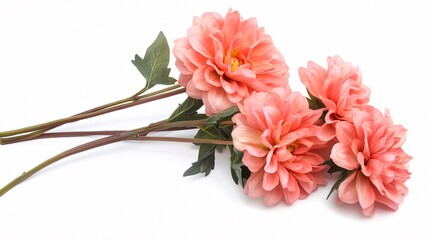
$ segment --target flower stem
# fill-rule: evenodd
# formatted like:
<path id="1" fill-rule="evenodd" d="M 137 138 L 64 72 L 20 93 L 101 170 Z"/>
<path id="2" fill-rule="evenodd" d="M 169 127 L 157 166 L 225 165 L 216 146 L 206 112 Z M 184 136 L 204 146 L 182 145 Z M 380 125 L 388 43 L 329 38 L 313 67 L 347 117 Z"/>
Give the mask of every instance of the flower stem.
<path id="1" fill-rule="evenodd" d="M 33 137 L 30 139 L 10 139 L 10 138 L 6 141 L 2 142 L 3 145 L 8 144 L 20 142 L 30 140 L 43 139 L 52 138 L 56 138 L 79 137 L 91 136 L 104 135 L 113 135 L 123 133 L 126 131 L 124 130 L 103 130 L 99 131 L 82 131 L 64 132 L 60 132 L 44 133 L 37 136 Z M 190 129 L 194 129 L 196 127 L 178 127 L 176 128 L 169 128 L 168 131 L 186 130 Z M 234 125 L 235 124 L 231 121 L 222 121 L 218 124 L 224 126 L 230 125 Z M 151 126 L 160 125 L 167 122 L 167 120 L 164 120 L 159 122 L 153 123 L 148 126 Z M 163 131 L 165 130 L 161 130 L 159 131 Z"/>
<path id="2" fill-rule="evenodd" d="M 40 139 L 55 138 L 79 137 L 91 136 L 108 135 L 113 135 L 120 134 L 126 132 L 125 130 L 106 130 L 102 131 L 82 131 L 64 132 L 60 132 L 44 133 L 31 139 L 32 140 Z M 181 127 L 179 128 L 169 128 L 168 131 L 185 130 L 189 129 L 193 129 L 196 127 Z M 24 139 L 22 140 L 18 140 L 14 142 L 8 142 L 5 144 L 7 144 L 19 142 L 30 140 L 28 139 Z M 159 131 L 163 131 L 165 130 L 161 130 Z"/>
<path id="3" fill-rule="evenodd" d="M 52 164 L 62 159 L 75 154 L 106 145 L 125 140 L 130 139 L 134 139 L 153 131 L 164 130 L 172 128 L 181 127 L 191 127 L 189 126 L 198 127 L 207 124 L 206 119 L 200 120 L 192 120 L 188 121 L 168 122 L 160 125 L 143 127 L 110 136 L 106 137 L 83 144 L 65 151 L 52 157 L 26 172 L 25 172 L 19 176 L 2 188 L 0 190 L 0 197 L 33 175 Z"/>
<path id="4" fill-rule="evenodd" d="M 134 140 L 149 141 L 162 141 L 183 142 L 200 143 L 217 144 L 232 145 L 232 141 L 219 140 L 209 139 L 183 138 L 171 137 L 166 137 L 146 136 L 143 134 L 139 134 L 139 136 L 132 139 Z M 93 131 L 71 132 L 64 132 L 46 133 L 39 136 L 34 139 L 50 138 L 73 137 L 91 136 L 102 135 L 117 135 L 125 132 L 126 131 L 115 130 L 113 131 Z M 181 127 L 179 128 L 170 128 L 166 130 L 171 131 L 175 131 L 179 130 L 192 129 L 196 127 Z"/>
<path id="5" fill-rule="evenodd" d="M 28 127 L 10 131 L 0 132 L 0 144 L 6 144 L 24 140 L 28 140 L 40 135 L 49 130 L 67 123 L 73 122 L 97 116 L 119 110 L 142 104 L 168 97 L 173 96 L 185 92 L 185 88 L 181 88 L 171 91 L 170 91 L 175 86 L 163 90 L 168 90 L 167 92 L 156 95 L 154 93 L 142 96 L 136 100 L 132 97 L 127 100 L 125 99 L 108 104 L 92 109 L 96 111 L 89 110 L 73 116 L 66 118 L 60 119 L 53 121 Z M 17 135 L 19 136 L 7 138 L 4 137 Z M 18 135 L 27 132 L 32 132 L 24 135 Z M 128 103 L 122 103 L 124 101 L 132 101 Z M 119 103 L 123 104 L 117 105 Z"/>
<path id="6" fill-rule="evenodd" d="M 98 111 L 104 109 L 112 107 L 120 104 L 150 97 L 154 96 L 171 91 L 180 88 L 182 88 L 178 85 L 173 85 L 157 91 L 139 96 L 134 95 L 130 97 L 119 100 L 103 105 L 85 111 L 77 114 L 75 115 L 79 115 Z M 143 88 L 139 93 L 141 94 L 145 92 L 147 88 Z"/>
<path id="7" fill-rule="evenodd" d="M 233 145 L 233 141 L 224 140 L 210 139 L 206 139 L 188 138 L 168 137 L 147 136 L 146 136 L 140 136 L 132 140 L 151 141 L 158 141 L 177 142 L 182 142 L 191 143 L 202 144 L 207 143 L 205 144 L 225 145 Z"/>

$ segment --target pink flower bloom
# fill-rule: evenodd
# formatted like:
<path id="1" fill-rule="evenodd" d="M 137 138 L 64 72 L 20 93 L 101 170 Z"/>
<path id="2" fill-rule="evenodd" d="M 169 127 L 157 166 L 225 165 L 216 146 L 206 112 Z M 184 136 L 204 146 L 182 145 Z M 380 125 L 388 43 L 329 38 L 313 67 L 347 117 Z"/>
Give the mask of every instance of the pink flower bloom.
<path id="1" fill-rule="evenodd" d="M 340 56 L 334 56 L 327 59 L 329 69 L 325 69 L 321 66 L 311 61 L 307 63 L 307 68 L 299 68 L 299 74 L 301 81 L 306 87 L 310 94 L 321 100 L 327 111 L 325 118 L 326 123 L 323 127 L 321 132 L 319 132 L 319 136 L 325 140 L 331 139 L 335 137 L 335 123 L 341 120 L 352 121 L 354 114 L 369 102 L 370 89 L 366 86 L 361 84 L 362 80 L 360 71 L 358 67 L 354 67 L 351 63 L 345 62 Z"/>
<path id="2" fill-rule="evenodd" d="M 340 201 L 351 204 L 359 203 L 362 208 L 364 215 L 371 216 L 374 214 L 374 203 L 378 202 L 394 210 L 398 209 L 398 204 L 402 201 L 408 190 L 404 183 L 409 177 L 408 162 L 412 158 L 403 151 L 402 146 L 405 141 L 406 129 L 399 125 L 394 125 L 388 111 L 383 115 L 379 110 L 372 107 L 368 107 L 366 112 L 362 112 L 354 117 L 352 123 L 344 121 L 336 123 L 336 135 L 339 142 L 335 144 L 332 150 L 331 157 L 335 164 L 351 172 L 345 180 L 339 187 L 338 192 L 338 196 Z"/>
<path id="3" fill-rule="evenodd" d="M 252 173 L 245 186 L 245 193 L 251 197 L 256 198 L 264 196 L 265 205 L 273 205 L 284 199 L 289 205 L 299 198 L 303 199 L 316 189 L 319 184 L 325 184 L 324 174 L 326 166 L 320 166 L 324 161 L 320 155 L 313 152 L 323 147 L 325 142 L 321 142 L 315 135 L 319 128 L 315 123 L 320 118 L 321 110 L 315 111 L 311 110 L 305 97 L 298 93 L 292 93 L 286 88 L 275 88 L 269 93 L 254 93 L 242 103 L 238 104 L 240 112 L 232 118 L 236 125 L 232 133 L 233 142 L 236 149 L 244 152 L 243 162 Z"/>
<path id="4" fill-rule="evenodd" d="M 173 53 L 176 58 L 176 65 L 181 73 L 178 81 L 179 85 L 186 87 L 187 94 L 193 98 L 203 100 L 207 115 L 213 115 L 235 105 L 255 91 L 260 92 L 267 92 L 273 88 L 287 84 L 289 75 L 287 66 L 280 52 L 274 47 L 271 37 L 265 33 L 263 28 L 257 26 L 256 19 L 251 18 L 244 21 L 238 12 L 230 10 L 223 19 L 218 13 L 205 13 L 200 17 L 195 17 L 192 27 L 188 29 L 187 36 L 176 40 Z"/>

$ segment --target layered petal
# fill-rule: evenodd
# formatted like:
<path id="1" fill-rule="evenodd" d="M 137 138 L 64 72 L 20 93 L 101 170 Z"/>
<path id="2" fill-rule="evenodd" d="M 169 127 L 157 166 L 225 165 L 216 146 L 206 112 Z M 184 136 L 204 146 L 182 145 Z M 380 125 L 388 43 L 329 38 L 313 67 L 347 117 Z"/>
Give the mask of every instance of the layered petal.
<path id="1" fill-rule="evenodd" d="M 326 167 L 321 165 L 325 160 L 317 153 L 325 143 L 315 136 L 319 129 L 317 123 L 321 112 L 310 110 L 306 98 L 298 93 L 290 92 L 289 88 L 280 87 L 266 93 L 254 93 L 248 98 L 244 99 L 243 103 L 239 104 L 240 112 L 232 118 L 236 125 L 232 133 L 233 142 L 235 147 L 244 152 L 243 163 L 252 173 L 245 188 L 245 193 L 252 197 L 264 197 L 264 204 L 273 205 L 283 199 L 286 203 L 291 204 L 298 199 L 306 197 L 317 188 L 317 186 L 326 182 L 323 175 L 326 171 Z"/>
<path id="2" fill-rule="evenodd" d="M 343 120 L 348 121 L 352 121 L 353 116 L 365 107 L 369 100 L 370 91 L 368 87 L 362 84 L 361 74 L 359 68 L 354 66 L 350 63 L 344 61 L 340 56 L 334 56 L 327 59 L 328 65 L 327 69 L 313 62 L 308 62 L 307 68 L 299 68 L 299 74 L 301 81 L 306 87 L 309 93 L 321 101 L 325 107 L 323 108 L 327 113 L 325 117 L 326 125 L 335 124 L 339 121 Z M 336 137 L 332 133 L 331 129 L 325 126 L 323 131 L 318 134 L 323 139 L 332 138 Z"/>
<path id="3" fill-rule="evenodd" d="M 258 26 L 255 18 L 244 20 L 238 12 L 231 10 L 223 17 L 216 13 L 205 13 L 200 17 L 195 17 L 192 25 L 188 30 L 186 36 L 175 41 L 173 53 L 176 58 L 176 66 L 181 73 L 178 84 L 184 86 L 189 96 L 198 99 L 202 99 L 205 106 L 206 115 L 211 116 L 239 103 L 253 92 L 266 92 L 274 88 L 287 85 L 289 75 L 287 66 L 278 50 L 276 49 L 270 36 L 264 33 L 264 29 Z"/>
<path id="4" fill-rule="evenodd" d="M 404 152 L 400 143 L 405 142 L 400 139 L 405 137 L 403 128 L 393 124 L 389 114 L 384 115 L 378 110 L 372 107 L 368 107 L 366 112 L 356 115 L 351 123 L 345 122 L 339 122 L 336 127 L 339 142 L 335 144 L 332 150 L 331 157 L 336 165 L 350 171 L 349 175 L 340 185 L 338 191 L 338 196 L 341 201 L 351 204 L 359 203 L 365 216 L 373 216 L 376 202 L 380 203 L 394 210 L 398 209 L 398 204 L 403 200 L 408 190 L 404 182 L 409 179 L 408 161 L 412 158 Z"/>

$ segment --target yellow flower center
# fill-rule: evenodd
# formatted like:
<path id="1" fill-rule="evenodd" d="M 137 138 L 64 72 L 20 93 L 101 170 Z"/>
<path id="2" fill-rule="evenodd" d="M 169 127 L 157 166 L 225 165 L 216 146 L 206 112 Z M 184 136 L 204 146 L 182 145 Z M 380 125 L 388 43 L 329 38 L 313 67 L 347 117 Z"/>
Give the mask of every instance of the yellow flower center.
<path id="1" fill-rule="evenodd" d="M 239 51 L 238 49 L 233 49 L 230 54 L 230 56 L 229 63 L 231 67 L 231 72 L 234 72 L 237 68 L 243 64 L 242 60 L 240 60 Z M 225 58 L 224 62 L 227 63 L 228 56 L 225 56 Z"/>
<path id="2" fill-rule="evenodd" d="M 232 58 L 231 61 L 231 72 L 233 72 L 241 65 L 239 60 L 237 59 Z"/>
<path id="3" fill-rule="evenodd" d="M 298 146 L 296 143 L 292 143 L 291 145 L 287 146 L 287 148 L 286 149 L 290 152 L 292 153 Z"/>

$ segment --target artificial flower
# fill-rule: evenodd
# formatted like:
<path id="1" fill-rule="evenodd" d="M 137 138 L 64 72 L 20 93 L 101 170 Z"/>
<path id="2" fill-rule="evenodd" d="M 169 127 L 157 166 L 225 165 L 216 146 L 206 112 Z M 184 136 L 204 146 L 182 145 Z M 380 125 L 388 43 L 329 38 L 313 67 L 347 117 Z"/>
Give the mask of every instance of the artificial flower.
<path id="1" fill-rule="evenodd" d="M 403 151 L 402 146 L 405 141 L 406 130 L 403 126 L 393 124 L 389 113 L 387 110 L 384 115 L 378 110 L 372 107 L 367 107 L 367 111 L 360 112 L 353 118 L 353 122 L 342 121 L 336 124 L 336 135 L 339 142 L 335 144 L 332 150 L 331 157 L 335 164 L 343 169 L 347 170 L 348 175 L 338 188 L 338 197 L 340 201 L 351 204 L 359 203 L 365 216 L 373 216 L 375 209 L 374 207 L 376 202 L 380 203 L 396 211 L 408 191 L 405 185 L 406 180 L 409 179 L 408 162 L 412 158 Z"/>
<path id="2" fill-rule="evenodd" d="M 341 57 L 337 56 L 327 58 L 328 68 L 326 69 L 312 61 L 308 61 L 307 68 L 299 67 L 299 74 L 301 81 L 306 87 L 309 93 L 323 103 L 323 109 L 327 112 L 324 119 L 326 123 L 318 134 L 321 137 L 325 140 L 329 140 L 335 138 L 335 124 L 339 121 L 343 120 L 348 121 L 352 121 L 355 112 L 360 110 L 368 103 L 370 94 L 370 89 L 362 83 L 361 73 L 358 67 L 353 66 L 350 62 L 345 62 Z"/>
<path id="3" fill-rule="evenodd" d="M 245 193 L 254 198 L 264 197 L 264 204 L 273 205 L 284 199 L 286 203 L 291 204 L 299 198 L 303 199 L 316 189 L 318 185 L 326 183 L 323 174 L 327 168 L 322 165 L 324 159 L 313 151 L 323 146 L 325 142 L 319 140 L 315 135 L 319 128 L 316 124 L 322 112 L 311 110 L 305 97 L 300 94 L 285 88 L 275 88 L 269 93 L 254 93 L 242 103 L 238 105 L 240 112 L 232 118 L 236 125 L 232 133 L 234 147 L 244 152 L 243 161 L 244 165 L 252 172 L 245 186 Z"/>
<path id="4" fill-rule="evenodd" d="M 178 81 L 179 85 L 186 87 L 186 91 L 189 96 L 196 99 L 202 99 L 205 106 L 205 113 L 210 116 L 220 112 L 235 105 L 247 97 L 253 92 L 267 92 L 273 88 L 286 84 L 289 76 L 288 67 L 284 60 L 282 55 L 274 46 L 271 37 L 265 33 L 264 28 L 258 26 L 255 18 L 244 20 L 237 11 L 230 10 L 224 18 L 217 13 L 211 12 L 205 13 L 200 17 L 195 17 L 192 26 L 188 29 L 187 36 L 176 40 L 173 53 L 176 58 L 176 65 L 181 74 Z"/>
<path id="5" fill-rule="evenodd" d="M 358 203 L 366 216 L 372 216 L 377 203 L 396 210 L 408 191 L 405 183 L 409 177 L 408 162 L 412 158 L 403 151 L 402 146 L 405 141 L 406 129 L 400 125 L 393 124 L 389 113 L 384 114 L 368 104 L 370 89 L 362 83 L 360 70 L 338 56 L 329 57 L 327 70 L 310 60 L 306 68 L 299 68 L 299 75 L 309 94 L 309 99 L 290 89 L 288 67 L 280 53 L 262 27 L 258 26 L 255 18 L 243 19 L 237 11 L 229 10 L 224 17 L 217 13 L 209 12 L 195 18 L 185 37 L 176 40 L 173 51 L 180 74 L 178 81 L 170 75 L 170 52 L 167 39 L 161 31 L 155 40 L 147 49 L 143 58 L 136 54 L 132 63 L 146 80 L 145 85 L 131 96 L 87 110 L 71 116 L 22 128 L 0 132 L 0 145 L 44 138 L 108 135 L 77 146 L 55 155 L 17 177 L 0 189 L 0 197 L 41 170 L 67 157 L 89 150 L 121 141 L 169 141 L 195 144 L 198 148 L 198 158 L 182 175 L 189 176 L 203 173 L 207 176 L 215 167 L 216 150 L 228 149 L 230 153 L 231 173 L 234 183 L 244 185 L 244 193 L 253 198 L 263 198 L 266 205 L 274 205 L 283 200 L 288 204 L 307 197 L 321 185 L 326 183 L 326 173 L 341 172 L 328 197 L 338 188 L 338 200 L 350 204 Z M 177 108 L 164 119 L 130 130 L 50 132 L 60 126 L 146 103 L 168 98 L 186 92 L 187 96 Z M 195 137 L 167 137 L 156 133 L 163 131 L 176 131 L 195 129 Z M 155 91 L 153 87 L 158 85 L 172 85 Z"/>

